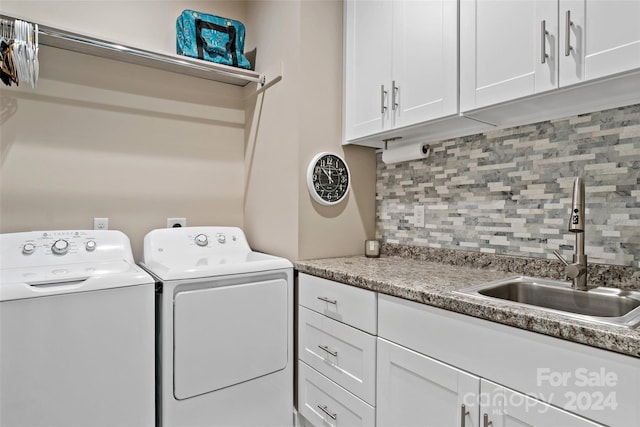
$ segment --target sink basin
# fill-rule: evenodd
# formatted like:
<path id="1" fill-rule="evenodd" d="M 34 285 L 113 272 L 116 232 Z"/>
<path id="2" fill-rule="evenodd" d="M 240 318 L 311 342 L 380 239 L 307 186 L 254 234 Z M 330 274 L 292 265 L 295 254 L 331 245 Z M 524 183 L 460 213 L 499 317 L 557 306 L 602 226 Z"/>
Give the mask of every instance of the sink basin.
<path id="1" fill-rule="evenodd" d="M 494 300 L 504 300 L 519 304 L 535 307 L 546 311 L 557 312 L 582 319 L 617 325 L 632 327 L 640 324 L 640 292 L 613 288 L 600 287 L 586 291 L 574 290 L 568 282 L 548 280 L 522 276 L 474 286 L 458 292 Z"/>

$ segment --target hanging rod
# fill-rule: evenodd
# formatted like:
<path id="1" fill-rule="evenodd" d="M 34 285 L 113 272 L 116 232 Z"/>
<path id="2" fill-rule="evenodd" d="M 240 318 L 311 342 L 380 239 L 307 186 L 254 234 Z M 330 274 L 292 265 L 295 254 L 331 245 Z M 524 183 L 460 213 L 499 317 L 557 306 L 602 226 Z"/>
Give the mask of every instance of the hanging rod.
<path id="1" fill-rule="evenodd" d="M 164 54 L 128 46 L 93 37 L 67 31 L 44 25 L 39 24 L 39 44 L 48 46 L 134 64 L 209 80 L 240 86 L 245 86 L 252 81 L 265 85 L 265 77 L 253 71 L 228 66 L 194 59 L 183 56 Z M 0 15 L 0 19 L 15 20 L 11 16 Z"/>

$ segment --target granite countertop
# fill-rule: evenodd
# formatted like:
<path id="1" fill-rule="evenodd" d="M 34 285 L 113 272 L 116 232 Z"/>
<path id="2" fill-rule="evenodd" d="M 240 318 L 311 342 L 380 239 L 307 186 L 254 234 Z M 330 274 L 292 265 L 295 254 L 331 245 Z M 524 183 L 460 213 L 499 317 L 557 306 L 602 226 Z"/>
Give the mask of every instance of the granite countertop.
<path id="1" fill-rule="evenodd" d="M 498 300 L 494 302 L 455 292 L 473 285 L 523 275 L 538 277 L 557 278 L 559 269 L 544 267 L 550 265 L 546 259 L 537 263 L 533 262 L 528 271 L 516 273 L 523 261 L 509 257 L 494 259 L 483 254 L 479 257 L 464 255 L 462 260 L 451 261 L 451 256 L 438 255 L 438 262 L 430 255 L 412 253 L 410 257 L 402 250 L 385 248 L 391 255 L 384 255 L 379 258 L 369 258 L 358 256 L 299 261 L 294 264 L 298 271 L 338 282 L 484 319 L 559 338 L 640 358 L 640 327 L 630 328 L 580 320 L 572 317 Z M 624 287 L 635 288 L 638 281 L 637 271 L 630 269 L 626 273 L 593 271 L 594 275 L 601 273 L 603 277 L 614 275 L 627 276 L 617 280 Z M 457 253 L 453 258 L 461 258 Z"/>

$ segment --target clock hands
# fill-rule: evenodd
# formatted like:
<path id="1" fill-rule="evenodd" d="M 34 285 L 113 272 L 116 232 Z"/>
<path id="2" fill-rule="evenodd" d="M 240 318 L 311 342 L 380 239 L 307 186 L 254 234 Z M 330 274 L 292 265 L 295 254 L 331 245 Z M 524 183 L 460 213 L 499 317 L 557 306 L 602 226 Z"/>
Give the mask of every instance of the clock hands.
<path id="1" fill-rule="evenodd" d="M 333 183 L 333 179 L 331 178 L 331 174 L 327 172 L 327 170 L 323 168 L 321 168 L 321 169 L 328 178 L 329 179 L 329 183 Z"/>

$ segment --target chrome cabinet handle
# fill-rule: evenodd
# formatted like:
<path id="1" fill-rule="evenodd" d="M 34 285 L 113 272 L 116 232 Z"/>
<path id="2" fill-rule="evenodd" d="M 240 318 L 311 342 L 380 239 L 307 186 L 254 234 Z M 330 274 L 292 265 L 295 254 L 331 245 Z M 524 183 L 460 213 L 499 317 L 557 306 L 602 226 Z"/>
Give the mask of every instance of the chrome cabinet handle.
<path id="1" fill-rule="evenodd" d="M 399 105 L 397 101 L 397 95 L 399 88 L 396 84 L 396 82 L 394 79 L 392 82 L 392 110 L 395 111 Z"/>
<path id="2" fill-rule="evenodd" d="M 335 357 L 339 356 L 337 351 L 332 351 L 328 346 L 324 345 L 318 345 L 319 348 L 331 355 Z"/>
<path id="3" fill-rule="evenodd" d="M 566 24 L 565 45 L 565 56 L 569 56 L 572 49 L 570 42 L 570 39 L 571 27 L 573 24 L 571 20 L 570 14 L 570 10 L 566 10 Z"/>
<path id="4" fill-rule="evenodd" d="M 541 63 L 544 64 L 549 56 L 546 52 L 546 36 L 548 35 L 548 31 L 546 31 L 546 21 L 542 19 L 541 24 Z"/>
<path id="5" fill-rule="evenodd" d="M 463 403 L 461 406 L 461 424 L 460 422 L 461 427 L 465 427 L 466 423 L 466 416 L 469 415 L 469 411 L 466 410 L 466 407 Z"/>
<path id="6" fill-rule="evenodd" d="M 385 90 L 384 85 L 381 85 L 381 114 L 383 114 L 386 112 L 387 108 L 385 101 L 386 95 L 387 95 L 387 91 Z"/>
<path id="7" fill-rule="evenodd" d="M 322 301 L 327 302 L 327 303 L 337 305 L 337 300 L 332 300 L 326 297 L 322 297 L 320 296 L 316 298 Z"/>
<path id="8" fill-rule="evenodd" d="M 327 415 L 334 420 L 338 419 L 337 418 L 337 413 L 334 413 L 330 412 L 327 406 L 328 405 L 317 405 L 317 407 Z"/>
<path id="9" fill-rule="evenodd" d="M 483 416 L 483 427 L 489 427 L 490 423 L 491 424 L 493 423 L 489 421 L 489 417 L 487 413 L 486 412 Z"/>

